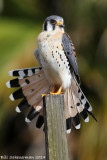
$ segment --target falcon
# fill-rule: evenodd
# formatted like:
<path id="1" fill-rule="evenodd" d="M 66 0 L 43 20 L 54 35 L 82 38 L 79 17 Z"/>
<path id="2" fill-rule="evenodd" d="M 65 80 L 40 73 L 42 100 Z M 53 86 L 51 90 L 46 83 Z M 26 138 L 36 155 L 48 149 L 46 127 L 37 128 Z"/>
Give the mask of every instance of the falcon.
<path id="1" fill-rule="evenodd" d="M 41 128 L 44 122 L 43 113 L 43 106 L 42 97 L 46 94 L 64 94 L 64 100 L 66 116 L 66 125 L 67 133 L 71 133 L 71 125 L 73 124 L 76 129 L 80 129 L 81 125 L 80 120 L 80 116 L 85 122 L 89 122 L 89 118 L 88 113 L 96 120 L 95 116 L 92 112 L 92 107 L 83 92 L 80 87 L 80 77 L 79 75 L 75 49 L 73 44 L 68 34 L 64 30 L 64 21 L 62 17 L 53 15 L 46 18 L 43 24 L 42 32 L 38 35 L 37 40 L 37 48 L 34 53 L 35 56 L 40 66 L 39 67 L 20 69 L 9 71 L 9 76 L 15 76 L 16 78 L 9 81 L 6 84 L 8 88 L 14 87 L 18 87 L 20 88 L 10 95 L 10 99 L 13 101 L 15 100 L 22 99 L 16 108 L 16 112 L 20 112 L 27 108 L 31 108 L 25 120 L 27 122 L 31 122 L 37 115 L 38 117 L 36 123 L 36 128 Z"/>

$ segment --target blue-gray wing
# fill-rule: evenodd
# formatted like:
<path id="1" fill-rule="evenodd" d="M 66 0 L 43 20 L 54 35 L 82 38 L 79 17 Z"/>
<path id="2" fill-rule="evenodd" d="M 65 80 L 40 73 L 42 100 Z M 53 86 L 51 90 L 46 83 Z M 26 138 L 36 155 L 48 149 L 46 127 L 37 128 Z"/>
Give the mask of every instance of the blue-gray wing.
<path id="1" fill-rule="evenodd" d="M 63 33 L 62 39 L 62 43 L 65 53 L 66 56 L 69 62 L 71 68 L 71 72 L 74 73 L 75 76 L 78 83 L 80 84 L 80 78 L 78 70 L 78 67 L 76 59 L 73 45 L 69 36 L 65 33 Z"/>
<path id="2" fill-rule="evenodd" d="M 37 48 L 34 52 L 34 56 L 35 56 L 37 61 L 42 68 L 41 58 L 40 60 L 40 54 Z"/>

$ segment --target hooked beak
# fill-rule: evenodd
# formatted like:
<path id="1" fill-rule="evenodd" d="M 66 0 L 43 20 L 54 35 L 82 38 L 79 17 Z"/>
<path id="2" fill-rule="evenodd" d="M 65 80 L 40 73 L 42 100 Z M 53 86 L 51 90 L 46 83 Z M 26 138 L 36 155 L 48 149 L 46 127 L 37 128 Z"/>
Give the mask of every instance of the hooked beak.
<path id="1" fill-rule="evenodd" d="M 62 21 L 61 21 L 56 24 L 60 27 L 64 27 L 64 25 Z"/>

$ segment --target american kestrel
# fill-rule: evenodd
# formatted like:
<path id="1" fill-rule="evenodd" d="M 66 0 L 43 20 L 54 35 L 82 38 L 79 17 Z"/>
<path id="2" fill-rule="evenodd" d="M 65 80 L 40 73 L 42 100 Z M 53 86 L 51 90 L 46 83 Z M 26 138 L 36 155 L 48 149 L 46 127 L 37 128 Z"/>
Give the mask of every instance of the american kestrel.
<path id="1" fill-rule="evenodd" d="M 37 60 L 41 67 L 35 68 L 31 68 L 21 69 L 9 71 L 10 76 L 14 76 L 19 77 L 11 80 L 6 83 L 9 88 L 14 87 L 21 87 L 16 91 L 9 96 L 12 101 L 23 98 L 23 99 L 16 108 L 16 111 L 19 112 L 26 108 L 31 107 L 31 109 L 26 118 L 26 122 L 30 122 L 33 119 L 38 115 L 39 115 L 36 123 L 36 127 L 39 128 L 43 125 L 44 121 L 43 114 L 43 104 L 41 95 L 49 93 L 52 94 L 64 94 L 64 99 L 66 115 L 66 123 L 67 133 L 71 133 L 71 121 L 76 129 L 80 129 L 80 125 L 79 114 L 85 122 L 89 121 L 88 113 L 96 120 L 95 116 L 92 112 L 92 108 L 89 102 L 82 91 L 80 87 L 80 77 L 78 71 L 78 67 L 76 59 L 76 54 L 75 49 L 71 40 L 68 34 L 64 30 L 64 21 L 62 17 L 53 15 L 46 18 L 43 24 L 43 28 L 37 39 L 37 48 L 34 53 Z"/>

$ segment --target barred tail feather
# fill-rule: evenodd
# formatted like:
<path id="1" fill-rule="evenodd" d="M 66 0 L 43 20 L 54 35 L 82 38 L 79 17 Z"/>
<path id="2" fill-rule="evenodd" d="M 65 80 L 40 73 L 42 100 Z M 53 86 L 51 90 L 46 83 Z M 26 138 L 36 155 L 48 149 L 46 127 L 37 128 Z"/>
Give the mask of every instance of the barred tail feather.
<path id="1" fill-rule="evenodd" d="M 33 106 L 25 119 L 25 121 L 29 123 L 30 122 L 41 113 L 43 109 L 43 105 L 42 102 L 37 106 Z"/>
<path id="2" fill-rule="evenodd" d="M 39 129 L 41 128 L 44 122 L 43 112 L 43 108 L 40 112 L 40 113 L 36 122 L 36 128 Z"/>
<path id="3" fill-rule="evenodd" d="M 6 84 L 8 88 L 19 87 L 19 89 L 18 89 L 10 95 L 10 99 L 13 101 L 15 100 L 22 99 L 20 103 L 18 104 L 15 111 L 19 113 L 27 108 L 31 108 L 28 114 L 25 119 L 26 122 L 31 122 L 34 118 L 38 116 L 38 118 L 36 124 L 36 128 L 41 128 L 44 122 L 43 113 L 43 109 L 42 94 L 46 94 L 50 92 L 50 84 L 47 80 L 44 73 L 43 69 L 40 67 L 36 68 L 29 68 L 23 69 L 13 70 L 9 72 L 10 76 L 16 76 L 17 78 L 11 80 L 6 83 Z M 82 91 L 78 83 L 75 78 L 72 81 L 72 83 L 71 87 L 66 89 L 64 92 L 65 111 L 66 113 L 66 125 L 67 133 L 70 133 L 71 131 L 71 124 L 73 124 L 76 129 L 80 129 L 81 126 L 80 121 L 80 116 L 85 122 L 89 122 L 89 118 L 88 114 L 90 114 L 96 121 L 96 119 L 93 113 L 92 112 L 92 107 Z M 44 128 L 45 130 L 45 125 Z"/>
<path id="4" fill-rule="evenodd" d="M 45 94 L 47 94 L 48 93 L 50 88 L 49 85 L 44 84 L 46 85 L 42 86 L 42 88 L 39 88 L 41 89 L 36 92 L 34 92 L 36 93 L 29 97 L 28 95 L 28 100 L 29 104 L 35 105 L 39 105 L 37 104 L 40 103 L 42 100 L 42 96 L 40 95 Z M 39 85 L 41 85 L 40 83 Z"/>
<path id="5" fill-rule="evenodd" d="M 66 127 L 67 133 L 68 135 L 71 131 L 71 118 L 72 117 L 66 119 Z"/>
<path id="6" fill-rule="evenodd" d="M 25 97 L 18 105 L 16 108 L 16 112 L 20 112 L 19 113 L 25 109 L 29 107 L 31 107 L 31 106 L 26 99 Z"/>
<path id="7" fill-rule="evenodd" d="M 86 123 L 89 122 L 89 118 L 88 113 L 96 120 L 96 119 L 93 113 L 92 112 L 92 108 L 89 102 L 83 93 L 80 87 L 75 80 L 72 80 L 72 85 L 71 87 L 66 89 L 64 94 L 64 98 L 66 110 L 66 119 L 67 133 L 70 133 L 71 131 L 71 121 L 72 123 L 76 129 L 80 129 L 81 126 L 80 121 L 80 117 L 82 117 L 82 118 Z"/>
<path id="8" fill-rule="evenodd" d="M 28 86 L 34 83 L 36 83 L 43 79 L 46 79 L 44 73 L 43 69 L 42 71 L 41 68 L 37 69 L 39 68 L 35 68 L 35 73 L 32 74 L 32 76 L 28 76 L 28 74 L 25 75 L 27 76 L 21 76 L 25 74 L 24 71 L 24 70 L 28 70 L 27 69 L 23 69 L 23 74 L 19 74 L 19 77 L 18 74 L 16 74 L 14 74 L 18 76 L 18 78 L 14 79 L 11 80 L 6 83 L 6 84 L 8 88 L 17 87 L 23 87 L 27 85 Z M 16 70 L 12 71 L 9 72 L 12 72 L 13 75 L 15 71 L 15 73 L 16 73 Z M 21 73 L 20 72 L 20 70 L 17 70 L 17 72 Z M 30 70 L 29 68 L 30 72 L 32 69 Z M 22 73 L 22 68 L 21 71 Z"/>
<path id="9" fill-rule="evenodd" d="M 43 115 L 39 115 L 39 116 L 36 123 L 36 128 L 40 129 L 42 126 L 44 122 L 44 118 Z"/>
<path id="10" fill-rule="evenodd" d="M 33 106 L 25 119 L 25 121 L 29 123 L 30 122 L 40 113 L 37 111 L 36 110 Z"/>
<path id="11" fill-rule="evenodd" d="M 67 121 L 66 119 L 67 127 L 67 133 L 70 133 L 71 131 L 71 121 L 77 130 L 78 129 L 80 128 L 80 122 L 77 114 L 78 114 L 77 108 L 74 101 L 73 97 L 72 88 L 68 88 L 64 94 L 64 98 L 66 109 L 65 108 L 66 112 L 66 117 Z"/>
<path id="12" fill-rule="evenodd" d="M 43 68 L 41 67 L 35 67 L 31 68 L 19 69 L 9 71 L 9 75 L 12 76 L 20 77 L 18 78 L 21 79 L 25 77 L 31 76 L 37 73 L 39 72 L 37 71 L 39 71 Z"/>
<path id="13" fill-rule="evenodd" d="M 43 118 L 43 109 L 42 94 L 46 94 L 50 92 L 50 84 L 47 80 L 45 76 L 44 72 L 41 67 L 37 67 L 39 68 L 31 68 L 21 69 L 13 70 L 9 72 L 10 76 L 16 76 L 17 78 L 11 80 L 6 83 L 7 87 L 10 88 L 16 87 L 20 87 L 19 89 L 14 92 L 10 95 L 10 99 L 13 101 L 15 100 L 22 99 L 20 103 L 18 104 L 16 108 L 16 112 L 20 113 L 22 111 L 27 108 L 31 108 L 28 114 L 25 119 L 26 122 L 31 122 L 37 115 L 38 117 L 36 124 L 36 127 L 39 128 L 41 127 L 44 121 Z"/>

